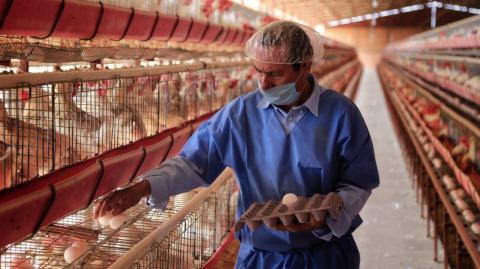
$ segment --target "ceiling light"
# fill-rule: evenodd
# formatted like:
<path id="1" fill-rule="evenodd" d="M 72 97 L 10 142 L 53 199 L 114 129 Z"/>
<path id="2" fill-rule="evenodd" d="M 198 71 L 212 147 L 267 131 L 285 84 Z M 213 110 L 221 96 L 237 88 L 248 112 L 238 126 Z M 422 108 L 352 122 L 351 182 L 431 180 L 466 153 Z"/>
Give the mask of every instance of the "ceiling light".
<path id="1" fill-rule="evenodd" d="M 319 33 L 322 35 L 324 34 L 325 30 L 325 25 L 321 24 L 319 24 L 315 26 L 314 29 Z"/>
<path id="2" fill-rule="evenodd" d="M 426 4 L 428 8 L 436 7 L 440 8 L 444 5 L 442 3 L 437 1 L 432 1 L 434 2 L 429 2 Z"/>
<path id="3" fill-rule="evenodd" d="M 328 22 L 328 26 L 333 27 L 340 25 L 339 22 L 340 21 L 335 20 L 333 21 Z"/>
<path id="4" fill-rule="evenodd" d="M 424 5 L 422 4 L 416 4 L 418 5 L 413 5 L 400 8 L 400 10 L 403 14 L 404 13 L 420 10 L 424 8 Z"/>
<path id="5" fill-rule="evenodd" d="M 445 4 L 445 9 L 453 10 L 457 11 L 468 12 L 468 8 L 464 6 L 449 4 Z"/>
<path id="6" fill-rule="evenodd" d="M 480 9 L 476 8 L 469 8 L 468 11 L 469 13 L 476 14 L 480 14 Z"/>
<path id="7" fill-rule="evenodd" d="M 358 16 L 351 18 L 351 21 L 354 22 L 359 22 L 364 20 L 364 17 L 362 16 Z"/>

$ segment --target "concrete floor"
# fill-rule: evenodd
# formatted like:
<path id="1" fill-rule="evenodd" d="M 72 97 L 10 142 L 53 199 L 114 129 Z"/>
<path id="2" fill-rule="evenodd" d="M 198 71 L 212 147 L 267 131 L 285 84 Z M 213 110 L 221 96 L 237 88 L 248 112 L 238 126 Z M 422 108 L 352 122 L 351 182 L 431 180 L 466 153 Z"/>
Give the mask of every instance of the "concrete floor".
<path id="1" fill-rule="evenodd" d="M 420 207 L 416 201 L 415 194 L 412 188 L 390 120 L 377 73 L 375 69 L 366 69 L 363 73 L 357 95 L 356 102 L 364 117 L 373 140 L 380 177 L 380 187 L 374 190 L 372 195 L 361 213 L 365 223 L 354 233 L 361 255 L 361 268 L 371 269 L 380 268 L 403 268 L 408 269 L 425 268 L 443 268 L 443 263 L 433 262 L 433 241 L 426 234 L 426 220 L 420 217 Z"/>

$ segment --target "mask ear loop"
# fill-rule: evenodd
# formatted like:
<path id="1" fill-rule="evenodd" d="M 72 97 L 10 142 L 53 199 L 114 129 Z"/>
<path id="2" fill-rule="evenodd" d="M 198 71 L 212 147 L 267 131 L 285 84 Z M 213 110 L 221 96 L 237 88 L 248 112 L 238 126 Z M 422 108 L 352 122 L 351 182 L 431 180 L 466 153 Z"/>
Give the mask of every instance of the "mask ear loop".
<path id="1" fill-rule="evenodd" d="M 296 85 L 299 79 L 303 74 L 306 69 L 306 68 L 308 64 L 309 63 L 304 63 L 302 64 L 302 68 L 304 68 L 304 69 L 299 75 L 295 81 L 295 88 L 297 91 L 297 87 Z"/>

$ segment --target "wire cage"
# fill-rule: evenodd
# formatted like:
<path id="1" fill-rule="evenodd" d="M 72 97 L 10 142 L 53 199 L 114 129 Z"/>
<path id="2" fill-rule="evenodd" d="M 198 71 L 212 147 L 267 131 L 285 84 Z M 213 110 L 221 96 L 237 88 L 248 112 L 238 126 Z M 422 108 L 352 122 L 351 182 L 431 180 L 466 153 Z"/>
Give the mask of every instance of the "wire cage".
<path id="1" fill-rule="evenodd" d="M 233 178 L 228 178 L 218 189 L 207 196 L 194 210 L 190 211 L 184 219 L 164 238 L 154 243 L 130 268 L 152 268 L 156 269 L 167 268 L 201 268 L 213 254 L 229 231 L 233 224 L 235 218 L 235 214 L 238 195 Z M 177 203 L 177 199 L 184 199 L 175 197 L 175 203 Z"/>
<path id="2" fill-rule="evenodd" d="M 156 134 L 217 110 L 241 92 L 236 82 L 232 90 L 232 81 L 243 81 L 248 79 L 240 70 L 244 67 L 229 67 L 192 71 L 169 72 L 157 75 L 117 76 L 106 79 L 78 80 L 80 79 L 33 85 L 22 83 L 16 87 L 0 89 L 0 189 L 10 187 L 68 165 L 90 158 L 107 151 Z"/>
<path id="3" fill-rule="evenodd" d="M 17 244 L 11 245 L 0 251 L 0 269 L 27 268 L 106 268 L 127 252 L 145 237 L 177 213 L 197 194 L 198 189 L 191 192 L 171 197 L 166 209 L 162 212 L 148 207 L 143 202 L 121 214 L 126 217 L 120 224 L 112 225 L 112 219 L 109 225 L 104 226 L 93 218 L 93 206 L 69 216 L 39 231 L 31 238 Z M 233 224 L 237 200 L 234 178 L 230 176 L 214 189 L 177 224 L 174 229 L 168 232 L 166 237 L 161 239 L 137 262 L 133 268 L 199 268 L 207 261 L 226 235 Z M 83 245 L 82 252 L 70 257 L 68 253 Z"/>
<path id="4" fill-rule="evenodd" d="M 20 59 L 37 62 L 58 63 L 87 61 L 90 62 L 107 58 L 131 60 L 132 59 L 152 59 L 156 57 L 165 60 L 188 60 L 197 58 L 202 56 L 206 52 L 196 51 L 190 51 L 178 48 L 157 48 L 139 47 L 134 44 L 107 44 L 104 46 L 97 46 L 93 47 L 83 43 L 79 44 L 75 43 L 70 46 L 63 44 L 56 44 L 59 42 L 55 39 L 51 41 L 42 40 L 43 43 L 30 43 L 24 40 L 16 40 L 17 42 L 2 43 L 0 39 L 0 60 Z M 232 52 L 219 52 L 217 55 L 225 54 L 237 58 L 239 54 L 236 50 Z"/>
<path id="5" fill-rule="evenodd" d="M 440 153 L 435 150 L 429 138 L 425 137 L 427 130 L 423 127 L 432 128 L 421 123 L 422 119 L 416 115 L 416 109 L 406 97 L 408 91 L 415 89 L 410 85 L 406 84 L 403 77 L 399 76 L 397 70 L 383 63 L 379 68 L 379 73 L 383 83 L 387 103 L 400 140 L 400 144 L 416 193 L 417 200 L 421 205 L 421 215 L 427 219 L 427 233 L 433 237 L 434 249 L 434 259 L 439 261 L 438 250 L 438 241 L 443 245 L 445 255 L 444 262 L 445 266 L 450 265 L 454 268 L 477 268 L 480 261 L 477 248 L 480 244 L 479 236 L 471 229 L 473 221 L 478 220 L 479 213 L 476 203 L 467 194 L 459 199 L 454 193 L 458 193 L 462 188 L 456 180 L 446 184 L 445 175 L 454 175 L 452 169 L 441 160 Z M 473 220 L 467 217 L 466 210 L 472 214 Z M 448 119 L 447 115 L 442 115 L 443 118 Z M 423 121 L 429 121 L 424 116 Z M 435 165 L 435 162 L 440 162 L 440 165 Z M 431 221 L 434 225 L 431 230 Z"/>

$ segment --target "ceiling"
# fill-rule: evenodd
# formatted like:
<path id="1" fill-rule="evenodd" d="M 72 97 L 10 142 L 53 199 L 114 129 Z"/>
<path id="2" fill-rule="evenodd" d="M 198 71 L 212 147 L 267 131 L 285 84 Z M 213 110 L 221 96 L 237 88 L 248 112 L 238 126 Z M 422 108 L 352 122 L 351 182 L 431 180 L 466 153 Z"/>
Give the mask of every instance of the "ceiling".
<path id="1" fill-rule="evenodd" d="M 319 0 L 261 0 L 262 4 L 265 8 L 270 10 L 277 9 L 283 12 L 298 18 L 312 25 L 324 24 L 328 27 L 328 22 L 336 20 L 346 19 L 382 11 L 397 9 L 408 6 L 419 4 L 425 4 L 429 1 L 423 0 Z M 376 25 L 389 27 L 402 26 L 430 27 L 431 9 L 424 5 L 424 9 L 405 13 L 401 12 L 397 15 L 393 15 L 384 17 L 379 17 L 376 21 Z M 439 26 L 461 19 L 474 15 L 474 14 L 466 12 L 451 10 L 452 6 L 447 5 L 457 5 L 470 8 L 480 9 L 480 0 L 451 0 L 443 1 L 439 0 L 438 4 L 443 3 L 442 7 L 437 7 L 436 25 Z M 345 24 L 349 26 L 368 26 L 372 23 L 368 20 L 360 22 Z M 376 1 L 377 7 L 372 7 L 372 1 Z"/>

